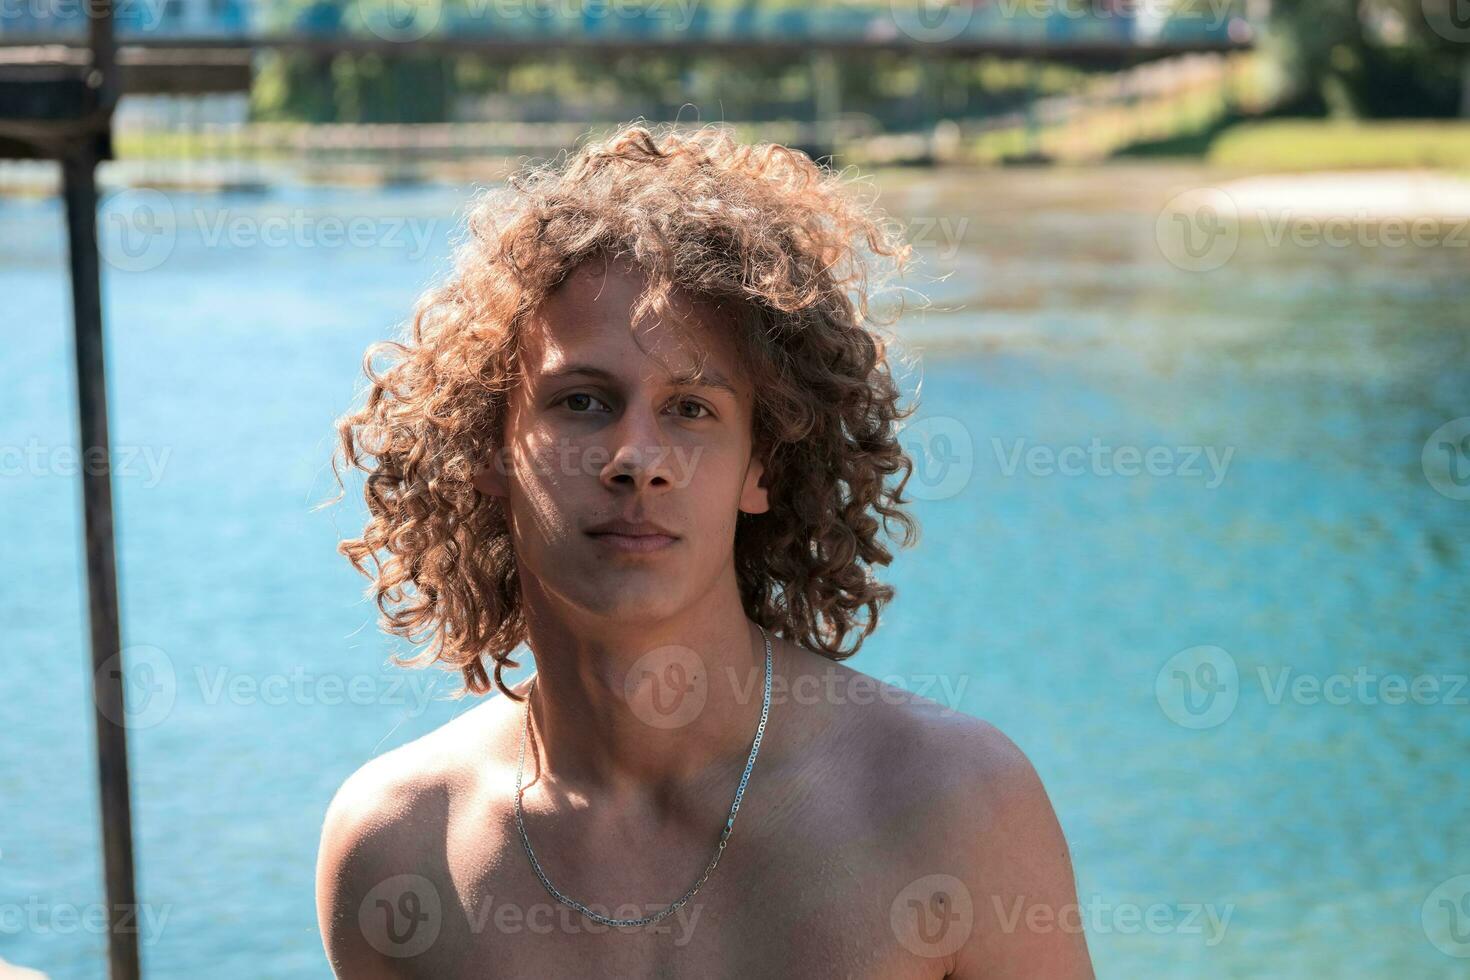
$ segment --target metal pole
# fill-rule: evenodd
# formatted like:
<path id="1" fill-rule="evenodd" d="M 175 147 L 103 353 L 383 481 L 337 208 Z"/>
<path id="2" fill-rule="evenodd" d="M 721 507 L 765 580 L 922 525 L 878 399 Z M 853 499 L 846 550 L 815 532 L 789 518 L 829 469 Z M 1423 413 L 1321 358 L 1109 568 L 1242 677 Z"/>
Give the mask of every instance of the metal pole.
<path id="1" fill-rule="evenodd" d="M 108 938 L 109 973 L 112 980 L 137 980 L 140 976 L 137 926 L 140 917 L 135 894 L 124 703 L 124 665 L 121 652 L 115 553 L 96 220 L 97 193 L 94 174 L 98 148 L 96 139 L 78 139 L 62 161 L 73 305 L 85 538 L 93 693 L 109 927 Z"/>

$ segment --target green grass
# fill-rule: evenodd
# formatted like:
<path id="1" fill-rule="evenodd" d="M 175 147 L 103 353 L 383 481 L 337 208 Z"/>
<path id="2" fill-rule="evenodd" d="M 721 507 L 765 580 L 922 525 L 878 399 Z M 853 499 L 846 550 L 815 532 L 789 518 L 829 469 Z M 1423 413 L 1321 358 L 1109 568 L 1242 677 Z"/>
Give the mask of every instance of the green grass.
<path id="1" fill-rule="evenodd" d="M 1289 171 L 1383 168 L 1431 168 L 1470 172 L 1470 121 L 1339 122 L 1303 120 L 1276 120 L 1231 126 L 1210 143 L 1207 155 L 1209 162 L 1224 166 Z"/>

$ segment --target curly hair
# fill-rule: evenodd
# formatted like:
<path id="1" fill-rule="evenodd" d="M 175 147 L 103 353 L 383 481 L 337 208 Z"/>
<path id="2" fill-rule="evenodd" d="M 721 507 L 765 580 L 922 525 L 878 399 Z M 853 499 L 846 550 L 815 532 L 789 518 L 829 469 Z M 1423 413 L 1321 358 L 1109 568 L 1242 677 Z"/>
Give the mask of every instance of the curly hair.
<path id="1" fill-rule="evenodd" d="M 837 661 L 853 655 L 877 625 L 879 610 L 895 593 L 871 572 L 893 558 L 879 535 L 896 522 L 908 547 L 920 533 L 902 493 L 913 469 L 898 432 L 915 407 L 902 408 L 890 364 L 891 337 L 868 303 L 876 285 L 912 258 L 898 224 L 856 193 L 844 176 L 781 144 L 742 144 L 724 126 L 706 125 L 690 132 L 636 123 L 548 162 L 525 165 L 502 186 L 475 195 L 450 275 L 420 296 L 402 340 L 373 343 L 362 361 L 368 384 L 364 406 L 339 418 L 331 469 L 344 490 L 338 463 L 364 471 L 368 519 L 361 537 L 340 542 L 337 549 L 365 576 L 387 632 L 430 646 L 399 666 L 441 665 L 464 675 L 456 698 L 490 692 L 487 654 L 498 690 L 516 700 L 501 676 L 527 632 L 504 501 L 479 493 L 471 481 L 477 466 L 502 443 L 508 398 L 518 380 L 523 337 L 531 312 L 581 263 L 598 256 L 632 259 L 646 278 L 633 320 L 647 310 L 667 310 L 672 289 L 733 309 L 734 344 L 754 394 L 752 445 L 764 463 L 770 510 L 738 521 L 733 557 L 745 614 L 776 634 Z M 850 651 L 840 647 L 862 625 Z"/>

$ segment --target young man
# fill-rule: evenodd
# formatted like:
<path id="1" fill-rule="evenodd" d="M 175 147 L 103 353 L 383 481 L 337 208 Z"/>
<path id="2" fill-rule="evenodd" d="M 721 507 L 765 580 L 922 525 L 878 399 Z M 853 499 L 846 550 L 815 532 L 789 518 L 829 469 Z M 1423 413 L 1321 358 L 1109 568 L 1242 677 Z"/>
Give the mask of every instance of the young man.
<path id="1" fill-rule="evenodd" d="M 717 128 L 684 135 L 635 127 L 518 179 L 476 207 L 453 277 L 422 300 L 409 336 L 371 376 L 368 404 L 339 423 L 345 459 L 367 471 L 368 528 L 341 548 L 368 575 L 391 632 L 434 640 L 425 657 L 463 673 L 468 693 L 503 691 L 426 736 L 368 762 L 339 789 L 325 818 L 317 875 L 318 918 L 328 957 L 338 977 L 841 977 L 866 978 L 1091 977 L 1066 843 L 1042 786 L 1023 753 L 995 728 L 839 664 L 857 610 L 868 611 L 858 647 L 893 592 L 870 575 L 892 557 L 878 538 L 890 520 L 913 532 L 901 492 L 911 467 L 897 440 L 898 393 L 866 306 L 870 273 L 905 249 L 832 173 L 779 146 L 743 147 Z M 535 653 L 536 675 L 512 687 L 501 676 L 521 642 Z"/>

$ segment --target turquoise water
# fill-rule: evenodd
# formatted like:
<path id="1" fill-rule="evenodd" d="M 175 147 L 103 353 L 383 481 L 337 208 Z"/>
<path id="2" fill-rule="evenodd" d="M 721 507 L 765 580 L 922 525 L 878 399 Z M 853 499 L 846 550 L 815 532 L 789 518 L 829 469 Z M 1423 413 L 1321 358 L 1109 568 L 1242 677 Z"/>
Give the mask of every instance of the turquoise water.
<path id="1" fill-rule="evenodd" d="M 1248 233 L 1224 268 L 1191 274 L 1163 260 L 1154 217 L 1171 190 L 1214 179 L 1190 169 L 881 177 L 888 206 L 909 219 L 942 282 L 915 281 L 936 303 L 899 326 L 922 364 L 922 411 L 910 445 L 928 447 L 917 506 L 924 537 L 886 573 L 899 596 L 854 665 L 996 722 L 1028 752 L 1046 782 L 1071 845 L 1089 941 L 1100 976 L 1466 976 L 1470 909 L 1455 876 L 1470 874 L 1470 688 L 1454 690 L 1470 666 L 1470 501 L 1455 499 L 1459 470 L 1424 466 L 1425 443 L 1442 424 L 1470 415 L 1470 257 L 1463 248 L 1285 247 Z M 333 790 L 363 759 L 432 729 L 464 707 L 445 700 L 452 677 L 394 669 L 358 577 L 333 550 L 358 517 L 357 503 L 311 512 L 330 492 L 331 421 L 354 397 L 364 346 L 390 332 L 443 261 L 461 190 L 281 190 L 251 196 L 170 195 L 178 230 L 154 253 L 134 195 L 110 201 L 147 247 L 112 251 L 106 288 L 125 645 L 159 672 L 129 680 L 155 697 L 130 735 L 145 968 L 153 976 L 325 977 L 311 884 L 320 819 Z M 6 344 L 0 363 L 0 537 L 10 569 L 0 599 L 7 668 L 0 683 L 0 957 L 60 977 L 104 976 L 104 940 L 86 911 L 103 902 L 80 562 L 70 331 L 59 209 L 51 202 L 0 201 L 0 296 Z M 1420 684 L 1420 702 L 1394 704 L 1392 675 Z M 334 223 L 363 230 L 356 240 L 333 240 Z"/>

